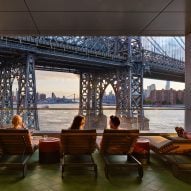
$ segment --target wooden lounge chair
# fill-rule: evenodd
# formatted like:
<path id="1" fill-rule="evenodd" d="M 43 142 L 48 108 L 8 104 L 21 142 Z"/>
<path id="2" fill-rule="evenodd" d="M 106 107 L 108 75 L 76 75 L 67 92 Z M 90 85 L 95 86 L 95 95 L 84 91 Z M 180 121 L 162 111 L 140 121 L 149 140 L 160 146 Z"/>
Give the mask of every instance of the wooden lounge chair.
<path id="1" fill-rule="evenodd" d="M 95 171 L 95 175 L 97 178 L 97 166 L 94 161 L 92 154 L 94 151 L 96 147 L 96 130 L 62 130 L 61 135 L 61 153 L 63 154 L 62 167 L 62 179 L 65 168 L 66 167 L 83 167 L 81 166 L 93 167 L 94 173 Z M 68 156 L 73 158 L 71 160 L 67 160 Z"/>
<path id="2" fill-rule="evenodd" d="M 0 157 L 0 167 L 6 167 L 12 169 L 22 169 L 23 175 L 23 177 L 25 177 L 27 169 L 27 163 L 29 159 L 34 152 L 37 148 L 38 147 L 37 145 L 32 143 L 30 136 L 29 131 L 24 129 L 23 130 L 5 129 L 0 129 L 0 147 L 2 150 L 2 154 Z"/>
<path id="3" fill-rule="evenodd" d="M 142 179 L 143 175 L 143 169 L 142 165 L 132 154 L 134 147 L 134 146 L 139 135 L 139 130 L 112 130 L 106 129 L 108 130 L 104 130 L 102 140 L 98 146 L 100 152 L 103 156 L 104 161 L 105 165 L 105 174 L 108 179 L 109 167 L 121 167 L 119 166 L 126 167 L 136 167 L 138 170 L 139 178 Z M 112 155 L 123 155 L 127 156 L 127 160 L 126 161 L 121 163 L 118 161 L 114 161 L 109 160 L 110 156 L 114 156 Z"/>
<path id="4" fill-rule="evenodd" d="M 153 136 L 148 136 L 150 137 L 146 137 L 150 140 L 150 149 L 156 153 L 166 162 L 167 162 L 172 169 L 172 170 L 174 174 L 178 174 L 187 172 L 191 172 L 191 140 L 186 139 L 181 137 L 171 137 Z"/>
<path id="5" fill-rule="evenodd" d="M 172 154 L 172 155 L 177 154 L 186 154 L 191 153 L 191 140 L 185 139 L 186 138 L 176 137 L 171 137 L 153 136 L 147 136 L 150 142 L 150 149 L 159 154 L 169 155 Z"/>

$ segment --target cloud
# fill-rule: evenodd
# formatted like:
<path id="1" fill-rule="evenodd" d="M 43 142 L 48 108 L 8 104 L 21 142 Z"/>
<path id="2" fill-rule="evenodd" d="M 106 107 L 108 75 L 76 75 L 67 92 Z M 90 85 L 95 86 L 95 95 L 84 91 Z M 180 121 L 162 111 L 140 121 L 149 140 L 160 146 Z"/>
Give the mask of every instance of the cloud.
<path id="1" fill-rule="evenodd" d="M 79 75 L 71 73 L 58 72 L 44 71 L 36 70 L 36 79 L 39 80 L 50 80 L 65 79 L 74 79 L 78 80 L 79 79 Z"/>

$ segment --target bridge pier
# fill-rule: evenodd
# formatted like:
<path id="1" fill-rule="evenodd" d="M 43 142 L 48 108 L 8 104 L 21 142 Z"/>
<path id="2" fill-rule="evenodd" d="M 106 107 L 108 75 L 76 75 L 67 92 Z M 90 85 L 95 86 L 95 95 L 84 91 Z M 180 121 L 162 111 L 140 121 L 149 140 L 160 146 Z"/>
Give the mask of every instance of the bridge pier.
<path id="1" fill-rule="evenodd" d="M 144 119 L 143 106 L 143 68 L 141 63 L 136 65 L 134 63 L 134 67 L 127 66 L 113 71 L 109 71 L 102 73 L 80 73 L 80 105 L 79 114 L 86 116 L 87 122 L 87 128 L 106 128 L 107 124 L 107 118 L 103 115 L 103 111 L 102 100 L 105 90 L 110 83 L 113 88 L 116 96 L 116 115 L 120 117 L 121 121 L 121 127 L 126 128 L 133 129 L 131 128 L 148 129 L 149 125 L 148 119 Z"/>
<path id="2" fill-rule="evenodd" d="M 185 130 L 191 132 L 191 33 L 187 35 L 186 34 L 185 41 Z"/>
<path id="3" fill-rule="evenodd" d="M 121 127 L 128 128 L 134 128 L 136 123 L 138 129 L 149 129 L 149 119 L 144 118 L 143 105 L 143 71 L 144 73 L 143 56 L 142 47 L 140 37 L 128 37 L 126 45 L 127 48 L 126 53 L 128 54 L 127 63 L 122 67 L 118 69 L 114 70 L 108 70 L 107 72 L 91 73 L 82 73 L 80 76 L 80 114 L 84 115 L 88 118 L 88 122 L 89 126 L 94 127 L 100 128 L 95 122 L 98 118 L 103 119 L 104 123 L 101 123 L 101 127 L 106 127 L 106 122 L 105 118 L 102 118 L 103 114 L 102 99 L 104 92 L 106 88 L 110 83 L 113 88 L 116 96 L 116 115 L 121 118 Z"/>
<path id="4" fill-rule="evenodd" d="M 12 64 L 13 63 L 5 63 L 1 65 L 0 76 L 0 101 L 1 113 L 0 120 L 1 126 L 3 126 L 7 124 L 11 124 L 11 120 L 14 112 L 13 111 L 13 104 L 12 87 L 14 79 L 17 78 L 18 82 L 17 108 L 17 113 L 21 115 L 22 116 L 27 128 L 37 129 L 38 130 L 39 129 L 38 120 L 37 108 L 36 95 L 36 87 L 35 70 L 34 59 L 32 55 L 28 55 L 25 60 L 21 59 L 16 63 Z"/>
<path id="5" fill-rule="evenodd" d="M 27 127 L 27 128 L 39 130 L 38 117 L 37 109 L 36 92 L 36 88 L 35 69 L 35 63 L 33 55 L 27 55 L 26 59 L 19 65 L 18 76 L 18 92 L 17 109 L 17 113 L 21 115 L 23 118 Z"/>
<path id="6" fill-rule="evenodd" d="M 6 65 L 11 64 L 9 63 L 4 63 L 0 70 L 0 101 L 1 113 L 0 120 L 1 126 L 5 124 L 10 124 L 13 114 L 13 107 L 12 90 L 13 77 L 12 74 L 12 67 Z"/>

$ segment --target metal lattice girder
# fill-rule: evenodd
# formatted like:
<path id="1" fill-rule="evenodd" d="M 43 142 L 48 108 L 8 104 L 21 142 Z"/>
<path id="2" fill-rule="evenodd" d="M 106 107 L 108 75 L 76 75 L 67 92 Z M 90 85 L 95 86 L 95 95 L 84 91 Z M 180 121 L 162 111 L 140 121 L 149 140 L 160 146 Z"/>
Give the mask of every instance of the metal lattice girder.
<path id="1" fill-rule="evenodd" d="M 80 103 L 79 107 L 80 107 L 79 113 L 82 115 L 86 116 L 88 113 L 90 109 L 90 83 L 91 77 L 90 73 L 81 73 L 80 76 Z"/>
<path id="2" fill-rule="evenodd" d="M 145 50 L 144 49 L 143 54 L 144 63 L 148 66 L 153 70 L 158 70 L 166 72 L 170 71 L 174 73 L 180 74 L 184 73 L 184 62 L 170 57 L 169 56 L 165 56 L 158 53 L 147 50 Z"/>
<path id="3" fill-rule="evenodd" d="M 23 52 L 30 51 L 37 55 L 39 60 L 36 61 L 36 68 L 39 69 L 51 71 L 66 71 L 79 73 L 82 71 L 75 65 L 76 61 L 81 62 L 88 68 L 90 65 L 95 68 L 99 68 L 103 66 L 107 68 L 116 68 L 116 66 L 122 67 L 122 66 L 130 64 L 127 61 L 131 60 L 136 62 L 140 59 L 141 52 L 138 51 L 140 42 L 140 37 L 133 37 L 121 36 L 117 37 L 111 36 L 101 36 L 99 37 L 93 36 L 36 36 L 14 37 L 2 36 L 0 39 L 0 47 L 1 51 L 5 49 L 7 50 L 3 53 L 6 56 L 15 52 L 17 53 L 23 54 Z M 145 74 L 146 77 L 152 77 L 158 79 L 163 79 L 180 81 L 184 81 L 184 61 L 177 59 L 171 57 L 157 52 L 144 49 L 145 50 L 140 49 L 143 53 L 143 57 L 144 63 L 150 70 L 150 74 Z M 58 59 L 56 59 L 56 62 L 52 61 L 53 57 L 59 58 L 59 62 L 65 63 L 65 64 L 58 64 Z M 67 60 L 70 60 L 70 64 L 66 67 L 65 65 Z M 72 64 L 71 64 L 71 59 L 73 60 Z M 170 73 L 174 74 L 169 76 Z"/>
<path id="4" fill-rule="evenodd" d="M 91 52 L 95 51 L 103 53 L 110 55 L 116 56 L 127 57 L 128 41 L 128 37 L 124 36 L 116 37 L 118 36 L 109 36 L 111 37 L 102 36 L 96 37 L 98 36 L 28 36 L 26 37 L 20 36 L 18 37 L 12 37 L 10 38 L 17 39 L 23 43 L 27 41 L 29 42 L 33 42 L 37 45 L 44 45 L 49 46 L 52 48 L 66 48 L 66 46 L 68 46 L 67 48 L 72 48 L 76 50 L 85 51 L 87 50 Z"/>
<path id="5" fill-rule="evenodd" d="M 116 110 L 117 115 L 122 116 L 129 116 L 130 114 L 130 106 L 131 108 L 130 101 L 130 86 L 130 69 L 129 67 L 125 67 L 125 68 L 114 71 L 109 71 L 106 73 L 82 73 L 80 76 L 80 114 L 85 115 L 91 114 L 92 115 L 97 116 L 103 114 L 102 101 L 102 100 L 105 90 L 110 83 L 112 86 L 116 95 Z"/>
<path id="6" fill-rule="evenodd" d="M 85 115 L 92 115 L 97 116 L 101 114 L 102 114 L 101 95 L 102 90 L 103 92 L 102 83 L 100 77 L 97 73 L 81 73 L 80 76 L 80 114 Z"/>
<path id="7" fill-rule="evenodd" d="M 32 129 L 36 129 L 39 130 L 38 118 L 37 111 L 36 91 L 36 86 L 35 71 L 35 67 L 34 58 L 32 55 L 28 55 L 24 63 L 22 63 L 19 67 L 19 75 L 18 84 L 19 86 L 18 91 L 18 95 L 17 112 L 21 115 L 22 115 L 27 127 Z"/>
<path id="8" fill-rule="evenodd" d="M 131 69 L 131 116 L 135 116 L 134 117 L 138 116 L 142 117 L 144 116 L 143 109 L 143 68 L 144 70 L 142 63 L 134 63 Z"/>
<path id="9" fill-rule="evenodd" d="M 0 89 L 0 98 L 1 116 L 1 124 L 10 124 L 12 118 L 13 112 L 13 107 L 12 90 L 12 84 L 14 77 L 13 79 L 12 72 L 12 67 L 10 66 L 6 66 L 7 63 L 3 63 L 6 64 L 2 66 L 0 72 L 0 84 L 1 82 Z"/>
<path id="10" fill-rule="evenodd" d="M 139 115 L 143 116 L 143 71 L 144 67 L 143 62 L 143 51 L 140 37 L 129 37 L 129 40 L 131 45 L 129 48 L 129 62 L 131 63 L 130 74 L 131 81 L 130 84 L 131 88 L 130 89 L 130 116 L 132 117 L 141 116 Z"/>

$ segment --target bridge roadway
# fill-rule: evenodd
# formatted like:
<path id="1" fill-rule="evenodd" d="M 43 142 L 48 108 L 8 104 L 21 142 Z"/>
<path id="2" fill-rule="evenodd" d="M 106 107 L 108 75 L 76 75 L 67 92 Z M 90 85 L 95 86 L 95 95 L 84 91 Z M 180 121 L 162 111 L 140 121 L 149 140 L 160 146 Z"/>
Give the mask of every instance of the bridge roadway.
<path id="1" fill-rule="evenodd" d="M 28 37 L 5 37 L 1 36 L 0 39 L 0 66 L 5 60 L 7 64 L 17 62 L 28 52 L 35 54 L 35 69 L 39 70 L 56 71 L 69 72 L 76 73 L 80 73 L 80 71 L 98 70 L 102 71 L 105 69 L 109 70 L 113 70 L 119 67 L 125 67 L 133 64 L 133 58 L 128 62 L 128 45 L 127 38 L 121 37 L 122 38 L 112 37 L 36 37 L 32 36 Z M 175 59 L 167 56 L 143 49 L 143 63 L 145 67 L 144 77 L 147 78 L 167 80 L 182 82 L 184 82 L 184 62 Z"/>

